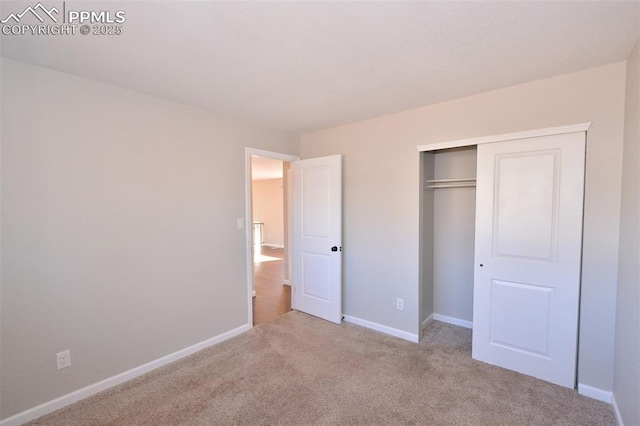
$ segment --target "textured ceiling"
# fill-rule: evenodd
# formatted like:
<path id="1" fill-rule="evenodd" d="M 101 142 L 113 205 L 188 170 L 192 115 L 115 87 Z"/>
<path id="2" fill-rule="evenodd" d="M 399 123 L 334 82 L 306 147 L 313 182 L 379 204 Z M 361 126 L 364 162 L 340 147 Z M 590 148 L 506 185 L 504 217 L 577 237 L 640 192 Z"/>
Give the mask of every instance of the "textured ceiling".
<path id="1" fill-rule="evenodd" d="M 213 2 L 209 1 L 65 2 L 68 8 L 127 12 L 122 35 L 115 36 L 2 36 L 1 55 L 205 109 L 221 114 L 292 132 L 309 131 L 460 97 L 546 77 L 625 60 L 639 34 L 640 2 L 522 1 L 492 2 Z M 28 2 L 2 1 L 1 17 L 23 9 Z M 42 1 L 46 5 L 63 3 Z"/>

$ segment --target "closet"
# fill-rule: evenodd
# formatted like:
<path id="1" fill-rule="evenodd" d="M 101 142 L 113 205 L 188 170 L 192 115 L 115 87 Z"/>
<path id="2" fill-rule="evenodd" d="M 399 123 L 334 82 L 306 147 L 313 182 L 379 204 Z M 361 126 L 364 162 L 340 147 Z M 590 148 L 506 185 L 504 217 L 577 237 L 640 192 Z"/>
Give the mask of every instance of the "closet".
<path id="1" fill-rule="evenodd" d="M 572 388 L 576 382 L 578 318 L 581 263 L 586 131 L 591 123 L 574 125 L 435 144 L 418 147 L 421 157 L 421 241 L 421 320 L 423 324 L 434 319 L 473 329 L 473 358 Z"/>
<path id="2" fill-rule="evenodd" d="M 423 260 L 429 267 L 424 279 L 424 286 L 430 290 L 423 292 L 423 320 L 429 317 L 461 326 L 471 328 L 473 309 L 473 300 L 476 176 L 476 164 L 477 150 L 476 146 L 464 147 L 433 151 L 423 153 L 423 211 L 426 215 L 423 225 L 423 231 L 427 237 L 424 243 L 429 245 L 427 255 Z"/>

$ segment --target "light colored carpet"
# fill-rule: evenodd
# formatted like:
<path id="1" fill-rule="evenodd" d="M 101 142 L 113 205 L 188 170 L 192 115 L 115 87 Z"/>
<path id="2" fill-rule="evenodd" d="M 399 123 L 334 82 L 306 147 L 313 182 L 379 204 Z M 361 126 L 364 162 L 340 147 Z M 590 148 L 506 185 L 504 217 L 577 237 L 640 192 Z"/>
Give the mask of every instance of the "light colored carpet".
<path id="1" fill-rule="evenodd" d="M 615 425 L 615 417 L 609 405 L 579 395 L 574 391 L 473 360 L 470 355 L 471 330 L 433 321 L 427 326 L 425 341 L 415 344 L 350 324 L 335 325 L 295 311 L 273 321 L 260 325 L 246 333 L 34 421 L 32 425 L 249 425 L 272 424 L 299 425 L 315 424 L 418 425 Z"/>

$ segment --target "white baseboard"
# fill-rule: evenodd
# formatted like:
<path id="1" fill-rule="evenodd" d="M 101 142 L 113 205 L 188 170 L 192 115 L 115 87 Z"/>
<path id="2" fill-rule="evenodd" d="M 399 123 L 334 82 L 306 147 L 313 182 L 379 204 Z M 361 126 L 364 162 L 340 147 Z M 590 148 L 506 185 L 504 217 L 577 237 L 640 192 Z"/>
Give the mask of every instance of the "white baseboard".
<path id="1" fill-rule="evenodd" d="M 415 343 L 419 343 L 419 336 L 416 334 L 410 333 L 390 327 L 355 317 L 349 315 L 343 314 L 343 319 L 347 322 L 361 326 L 377 331 L 396 337 L 398 337 Z"/>
<path id="2" fill-rule="evenodd" d="M 618 406 L 617 402 L 615 398 L 615 394 L 613 393 L 612 392 L 611 399 L 611 404 L 614 410 L 618 426 L 624 426 L 624 424 L 621 413 Z"/>
<path id="3" fill-rule="evenodd" d="M 434 320 L 436 320 L 454 325 L 459 326 L 466 328 L 472 329 L 474 324 L 470 321 L 464 320 L 457 318 L 439 314 L 435 313 L 432 315 Z"/>
<path id="4" fill-rule="evenodd" d="M 286 278 L 283 282 L 284 285 L 291 286 L 291 284 L 290 280 L 286 280 Z"/>
<path id="5" fill-rule="evenodd" d="M 90 385 L 22 412 L 0 421 L 0 426 L 17 426 L 35 419 L 117 385 L 132 379 L 177 360 L 236 336 L 251 329 L 250 324 L 246 324 L 237 328 L 178 351 L 137 367 Z"/>
<path id="6" fill-rule="evenodd" d="M 611 391 L 607 391 L 587 385 L 578 382 L 578 393 L 585 396 L 601 401 L 612 404 L 612 395 L 613 395 Z"/>
<path id="7" fill-rule="evenodd" d="M 265 242 L 265 243 L 260 244 L 263 246 L 268 246 L 274 248 L 280 248 L 284 249 L 284 245 L 277 244 L 273 244 Z"/>
<path id="8" fill-rule="evenodd" d="M 429 322 L 433 319 L 434 315 L 433 313 L 432 313 L 423 321 L 421 325 L 421 329 L 425 329 L 424 328 L 428 323 Z"/>

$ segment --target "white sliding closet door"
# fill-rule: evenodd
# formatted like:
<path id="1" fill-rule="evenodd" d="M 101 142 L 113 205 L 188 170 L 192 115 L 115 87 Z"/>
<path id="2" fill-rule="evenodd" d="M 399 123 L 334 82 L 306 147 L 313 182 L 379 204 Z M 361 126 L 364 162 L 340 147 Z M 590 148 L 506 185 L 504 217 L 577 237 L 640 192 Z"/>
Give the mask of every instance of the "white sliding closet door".
<path id="1" fill-rule="evenodd" d="M 576 132 L 556 135 L 478 145 L 473 325 L 473 358 L 543 379 L 570 388 L 575 386 L 582 233 L 585 146 L 586 132 Z"/>

